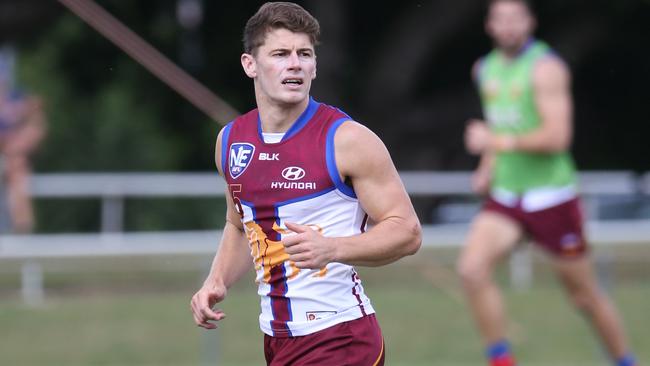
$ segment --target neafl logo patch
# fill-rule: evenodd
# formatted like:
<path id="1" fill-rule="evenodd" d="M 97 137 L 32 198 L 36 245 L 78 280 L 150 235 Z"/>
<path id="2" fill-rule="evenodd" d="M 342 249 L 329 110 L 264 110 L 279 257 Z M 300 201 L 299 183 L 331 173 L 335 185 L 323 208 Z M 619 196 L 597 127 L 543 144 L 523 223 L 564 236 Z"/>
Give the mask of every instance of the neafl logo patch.
<path id="1" fill-rule="evenodd" d="M 282 177 L 288 180 L 293 181 L 302 179 L 305 175 L 306 174 L 305 170 L 299 167 L 294 166 L 290 166 L 282 170 Z"/>
<path id="2" fill-rule="evenodd" d="M 245 170 L 248 166 L 252 159 L 255 148 L 253 144 L 247 143 L 234 143 L 230 145 L 229 158 L 229 168 L 231 177 L 234 179 L 238 178 Z"/>

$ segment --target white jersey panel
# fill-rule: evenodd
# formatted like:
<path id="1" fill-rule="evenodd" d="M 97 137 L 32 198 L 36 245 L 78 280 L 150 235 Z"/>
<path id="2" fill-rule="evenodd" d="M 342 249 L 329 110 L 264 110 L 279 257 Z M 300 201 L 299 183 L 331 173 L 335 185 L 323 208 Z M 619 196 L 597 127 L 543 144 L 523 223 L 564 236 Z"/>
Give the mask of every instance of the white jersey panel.
<path id="1" fill-rule="evenodd" d="M 318 270 L 299 269 L 288 260 L 283 263 L 287 279 L 287 290 L 285 296 L 290 299 L 291 320 L 287 324 L 292 336 L 306 335 L 342 322 L 356 319 L 362 316 L 375 313 L 356 273 L 352 266 L 339 263 L 329 263 L 326 268 Z M 366 215 L 359 205 L 358 200 L 350 197 L 335 189 L 320 195 L 306 199 L 286 202 L 277 204 L 278 216 L 302 225 L 307 225 L 329 237 L 351 236 L 361 233 Z M 264 281 L 268 272 L 262 266 L 256 265 L 256 280 L 261 301 L 260 327 L 265 334 L 273 335 L 274 331 L 271 326 L 274 316 L 269 292 L 272 287 Z M 243 204 L 244 222 L 252 220 L 255 212 Z M 279 228 L 283 238 L 292 234 L 281 221 Z"/>

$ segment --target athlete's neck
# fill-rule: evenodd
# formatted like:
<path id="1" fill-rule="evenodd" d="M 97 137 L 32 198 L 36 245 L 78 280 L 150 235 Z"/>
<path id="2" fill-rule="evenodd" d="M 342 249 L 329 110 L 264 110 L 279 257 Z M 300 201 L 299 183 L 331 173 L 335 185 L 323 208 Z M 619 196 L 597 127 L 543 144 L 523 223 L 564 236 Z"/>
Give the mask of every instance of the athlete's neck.
<path id="1" fill-rule="evenodd" d="M 513 60 L 517 58 L 521 55 L 526 52 L 530 45 L 535 41 L 533 37 L 528 37 L 525 41 L 516 46 L 507 48 L 505 47 L 499 47 L 499 50 L 502 54 L 507 60 Z"/>
<path id="2" fill-rule="evenodd" d="M 258 108 L 261 124 L 262 132 L 269 133 L 282 133 L 287 131 L 307 108 L 309 103 L 309 97 L 297 104 L 258 103 Z"/>

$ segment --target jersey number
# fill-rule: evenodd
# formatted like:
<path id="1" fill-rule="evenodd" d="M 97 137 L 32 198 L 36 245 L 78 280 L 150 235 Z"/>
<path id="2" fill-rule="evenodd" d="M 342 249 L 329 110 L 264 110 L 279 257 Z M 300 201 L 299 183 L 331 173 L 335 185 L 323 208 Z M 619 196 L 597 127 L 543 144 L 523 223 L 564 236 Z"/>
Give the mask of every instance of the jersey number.
<path id="1" fill-rule="evenodd" d="M 236 212 L 239 214 L 240 218 L 243 218 L 244 216 L 243 208 L 240 200 L 237 196 L 237 193 L 240 193 L 242 190 L 242 185 L 240 184 L 229 184 L 229 190 L 231 194 L 235 208 Z"/>

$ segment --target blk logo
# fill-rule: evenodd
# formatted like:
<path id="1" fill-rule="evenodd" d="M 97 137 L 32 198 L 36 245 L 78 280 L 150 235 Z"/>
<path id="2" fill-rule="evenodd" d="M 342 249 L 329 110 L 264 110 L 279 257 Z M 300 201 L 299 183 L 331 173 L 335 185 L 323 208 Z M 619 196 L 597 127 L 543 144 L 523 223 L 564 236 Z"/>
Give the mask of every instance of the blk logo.
<path id="1" fill-rule="evenodd" d="M 279 153 L 260 153 L 258 159 L 262 161 L 279 161 Z"/>
<path id="2" fill-rule="evenodd" d="M 305 170 L 299 167 L 294 166 L 290 166 L 282 170 L 282 176 L 286 179 L 292 181 L 299 180 L 303 178 L 306 174 Z"/>
<path id="3" fill-rule="evenodd" d="M 229 161 L 230 173 L 232 178 L 235 179 L 239 177 L 245 170 L 249 164 L 252 159 L 255 148 L 253 144 L 247 143 L 233 143 L 230 147 Z"/>

